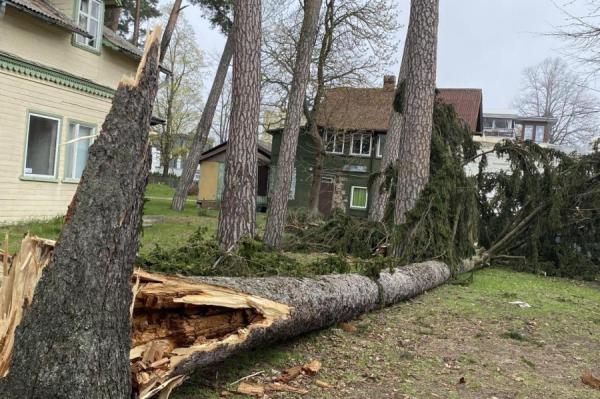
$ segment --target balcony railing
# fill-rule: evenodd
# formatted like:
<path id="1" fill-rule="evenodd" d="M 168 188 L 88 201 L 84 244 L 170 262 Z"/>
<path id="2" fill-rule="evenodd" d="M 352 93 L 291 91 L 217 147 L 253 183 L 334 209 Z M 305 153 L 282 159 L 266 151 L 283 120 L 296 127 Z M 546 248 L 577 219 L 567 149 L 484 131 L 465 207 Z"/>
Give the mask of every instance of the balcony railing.
<path id="1" fill-rule="evenodd" d="M 483 132 L 485 136 L 496 137 L 513 138 L 513 140 L 516 136 L 516 134 L 515 129 L 508 129 L 488 128 L 484 128 Z"/>

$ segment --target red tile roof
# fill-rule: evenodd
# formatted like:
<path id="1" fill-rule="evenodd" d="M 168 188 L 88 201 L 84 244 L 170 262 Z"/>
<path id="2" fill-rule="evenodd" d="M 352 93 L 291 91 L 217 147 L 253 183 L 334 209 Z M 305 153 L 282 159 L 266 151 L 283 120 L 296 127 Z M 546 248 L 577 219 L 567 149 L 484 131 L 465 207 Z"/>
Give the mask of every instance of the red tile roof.
<path id="1" fill-rule="evenodd" d="M 438 98 L 444 103 L 452 105 L 459 116 L 469 127 L 473 132 L 477 132 L 481 131 L 482 103 L 482 89 L 438 89 Z"/>

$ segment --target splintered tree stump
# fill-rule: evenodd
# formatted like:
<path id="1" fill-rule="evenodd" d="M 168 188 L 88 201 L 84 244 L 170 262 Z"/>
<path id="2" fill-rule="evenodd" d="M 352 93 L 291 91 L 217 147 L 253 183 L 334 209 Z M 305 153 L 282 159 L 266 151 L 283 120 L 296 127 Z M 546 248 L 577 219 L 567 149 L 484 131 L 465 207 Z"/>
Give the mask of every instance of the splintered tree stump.
<path id="1" fill-rule="evenodd" d="M 132 325 L 130 357 L 133 395 L 140 398 L 150 398 L 160 393 L 163 399 L 194 370 L 213 365 L 243 350 L 285 339 L 352 319 L 383 305 L 387 306 L 415 296 L 445 283 L 451 276 L 451 270 L 445 263 L 430 261 L 395 269 L 393 273 L 383 272 L 377 281 L 358 274 L 327 275 L 315 278 L 269 277 L 260 278 L 194 277 L 167 276 L 136 270 L 132 281 L 133 305 L 131 309 Z M 32 299 L 35 286 L 52 254 L 53 242 L 27 236 L 23 242 L 21 252 L 15 256 L 8 274 L 0 288 L 0 356 L 0 371 L 9 372 L 14 329 L 20 322 L 20 312 L 24 305 L 26 310 Z M 471 270 L 479 264 L 477 258 L 463 263 L 461 273 Z"/>
<path id="2" fill-rule="evenodd" d="M 154 99 L 158 89 L 160 28 L 146 37 L 146 47 L 136 75 L 122 80 L 114 94 L 111 108 L 94 143 L 90 148 L 87 163 L 56 245 L 46 252 L 43 242 L 26 238 L 17 261 L 13 260 L 2 287 L 0 337 L 0 396 L 4 399 L 86 398 L 95 399 L 129 398 L 132 392 L 129 358 L 131 328 L 130 311 L 132 299 L 131 282 L 141 229 L 144 194 L 151 160 L 149 134 Z"/>

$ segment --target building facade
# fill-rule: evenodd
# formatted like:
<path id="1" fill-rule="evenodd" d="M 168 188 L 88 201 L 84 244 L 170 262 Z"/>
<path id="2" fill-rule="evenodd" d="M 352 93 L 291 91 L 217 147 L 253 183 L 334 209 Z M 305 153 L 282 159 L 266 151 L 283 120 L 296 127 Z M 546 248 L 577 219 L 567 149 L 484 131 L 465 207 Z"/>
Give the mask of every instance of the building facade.
<path id="1" fill-rule="evenodd" d="M 395 90 L 395 78 L 385 76 L 383 88 L 335 88 L 327 90 L 320 110 L 317 116 L 317 121 L 325 146 L 326 153 L 319 197 L 319 209 L 321 213 L 327 215 L 337 208 L 353 216 L 367 217 L 370 197 L 369 188 L 369 180 L 372 173 L 379 171 Z M 313 171 L 317 150 L 313 140 L 307 132 L 301 131 L 296 156 L 295 173 L 289 199 L 289 208 L 308 207 Z M 471 130 L 481 132 L 483 120 L 482 107 L 482 93 L 480 89 L 438 89 L 438 99 L 453 106 L 461 119 L 468 125 Z M 281 129 L 270 130 L 273 137 L 271 169 L 271 176 L 275 176 L 281 141 Z"/>
<path id="2" fill-rule="evenodd" d="M 205 151 L 202 155 L 199 162 L 198 196 L 197 200 L 198 204 L 201 208 L 212 209 L 218 209 L 220 206 L 224 185 L 225 162 L 226 162 L 228 143 L 227 141 Z M 262 212 L 266 211 L 267 205 L 267 193 L 270 175 L 271 163 L 271 152 L 269 143 L 264 142 L 259 140 L 257 147 L 257 159 L 258 165 L 256 195 L 256 204 L 257 210 Z"/>
<path id="3" fill-rule="evenodd" d="M 550 142 L 552 129 L 557 120 L 551 117 L 531 116 L 520 116 L 510 113 L 483 113 L 484 126 L 482 135 L 486 137 L 496 137 L 519 140 L 529 140 L 541 144 Z"/>
<path id="4" fill-rule="evenodd" d="M 481 148 L 480 152 L 486 152 L 487 161 L 486 172 L 509 171 L 509 164 L 507 159 L 498 156 L 491 151 L 495 145 L 503 140 L 512 140 L 523 141 L 528 140 L 533 141 L 543 147 L 550 147 L 567 152 L 575 150 L 573 148 L 553 145 L 549 143 L 553 126 L 556 122 L 556 118 L 546 117 L 523 117 L 511 112 L 491 112 L 483 114 L 483 131 L 479 134 L 473 136 L 474 141 L 478 142 Z M 467 165 L 467 174 L 474 175 L 479 172 L 479 160 L 478 160 Z"/>
<path id="5" fill-rule="evenodd" d="M 95 0 L 0 0 L 0 105 L 0 187 L 0 223 L 47 218 L 64 214 L 73 196 L 87 159 L 87 151 L 99 131 L 112 102 L 112 97 L 121 77 L 135 73 L 142 52 L 103 25 L 105 3 Z"/>

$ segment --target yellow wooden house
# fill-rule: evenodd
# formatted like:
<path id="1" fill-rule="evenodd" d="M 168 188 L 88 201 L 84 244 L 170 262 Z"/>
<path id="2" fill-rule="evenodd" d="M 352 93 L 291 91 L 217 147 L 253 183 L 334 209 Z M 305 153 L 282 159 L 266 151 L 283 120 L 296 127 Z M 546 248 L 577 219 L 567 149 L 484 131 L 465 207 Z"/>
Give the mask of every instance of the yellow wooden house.
<path id="1" fill-rule="evenodd" d="M 199 174 L 197 203 L 201 208 L 218 209 L 220 205 L 224 184 L 224 173 L 228 142 L 224 142 L 216 146 L 205 151 L 200 158 L 199 165 L 200 172 Z M 266 211 L 267 203 L 267 195 L 269 183 L 270 173 L 271 154 L 270 143 L 259 141 L 257 148 L 257 159 L 258 163 L 256 199 L 257 210 L 262 211 Z"/>
<path id="2" fill-rule="evenodd" d="M 104 26 L 105 3 L 101 0 L 0 0 L 0 224 L 32 219 L 42 219 L 64 214 L 73 195 L 86 162 L 88 149 L 110 108 L 113 94 L 122 76 L 134 74 L 142 54 L 140 50 Z"/>

